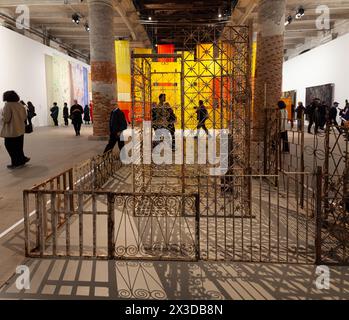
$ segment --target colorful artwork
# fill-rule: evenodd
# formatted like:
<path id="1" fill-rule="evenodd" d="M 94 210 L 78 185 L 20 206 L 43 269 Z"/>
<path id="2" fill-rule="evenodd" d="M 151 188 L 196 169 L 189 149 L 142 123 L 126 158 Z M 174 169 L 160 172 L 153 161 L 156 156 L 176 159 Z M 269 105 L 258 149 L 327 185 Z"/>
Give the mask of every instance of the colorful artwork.
<path id="1" fill-rule="evenodd" d="M 52 61 L 52 101 L 48 103 L 50 107 L 53 102 L 58 102 L 57 103 L 60 108 L 63 108 L 64 101 L 70 103 L 70 82 L 69 66 L 69 62 L 63 58 L 59 56 L 53 56 Z"/>
<path id="2" fill-rule="evenodd" d="M 77 99 L 79 104 L 84 105 L 82 106 L 89 104 L 89 70 L 78 63 L 70 62 L 63 57 L 58 55 L 46 55 L 45 58 L 47 97 L 47 106 L 49 110 L 56 101 L 60 109 L 59 118 L 61 118 L 63 108 L 65 101 L 69 106 L 72 105 L 74 99 Z M 51 119 L 48 112 L 48 120 L 51 124 Z"/>
<path id="3" fill-rule="evenodd" d="M 172 44 L 159 44 L 157 47 L 157 53 L 160 54 L 174 54 L 175 52 L 175 46 Z M 174 58 L 160 58 L 159 57 L 158 62 L 174 62 Z"/>
<path id="4" fill-rule="evenodd" d="M 288 114 L 288 120 L 290 121 L 294 120 L 295 116 L 295 107 L 297 104 L 297 91 L 293 90 L 292 91 L 288 91 L 283 93 L 283 95 L 282 100 L 286 103 L 286 107 Z"/>
<path id="5" fill-rule="evenodd" d="M 87 68 L 83 67 L 83 75 L 84 93 L 84 99 L 83 104 L 84 106 L 89 104 L 89 85 L 88 72 Z"/>
<path id="6" fill-rule="evenodd" d="M 84 79 L 84 67 L 78 64 L 71 62 L 70 63 L 71 85 L 71 101 L 77 100 L 80 105 L 85 105 L 84 101 L 85 95 L 84 90 L 85 92 Z"/>
<path id="7" fill-rule="evenodd" d="M 333 94 L 334 84 L 325 84 L 327 85 L 323 85 L 312 87 L 306 88 L 306 106 L 308 105 L 316 98 L 320 99 L 321 103 L 325 103 L 326 105 L 331 106 L 333 102 Z"/>
<path id="8" fill-rule="evenodd" d="M 117 78 L 117 85 L 118 101 L 123 102 L 131 102 L 131 73 L 130 56 L 130 52 L 129 41 L 125 40 L 116 40 L 115 43 L 116 70 Z"/>

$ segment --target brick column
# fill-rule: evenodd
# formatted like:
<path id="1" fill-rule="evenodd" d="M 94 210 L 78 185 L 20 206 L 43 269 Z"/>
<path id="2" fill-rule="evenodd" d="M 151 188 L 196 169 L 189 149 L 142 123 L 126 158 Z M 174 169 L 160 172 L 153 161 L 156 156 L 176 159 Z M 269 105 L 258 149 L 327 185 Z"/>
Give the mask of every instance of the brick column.
<path id="1" fill-rule="evenodd" d="M 282 94 L 282 74 L 284 50 L 284 40 L 286 0 L 259 0 L 258 13 L 257 57 L 256 64 L 254 103 L 254 112 L 253 116 L 255 132 L 254 137 L 258 139 L 263 137 L 266 133 L 264 129 L 264 124 L 265 114 L 264 110 L 265 104 L 268 109 L 276 109 L 276 105 Z"/>
<path id="2" fill-rule="evenodd" d="M 97 137 L 109 136 L 109 114 L 113 107 L 110 102 L 116 98 L 116 76 L 113 25 L 113 20 L 114 12 L 112 4 L 114 0 L 88 0 L 90 35 L 91 75 L 92 85 L 92 97 L 94 106 L 93 115 L 94 120 L 93 127 L 93 135 Z"/>

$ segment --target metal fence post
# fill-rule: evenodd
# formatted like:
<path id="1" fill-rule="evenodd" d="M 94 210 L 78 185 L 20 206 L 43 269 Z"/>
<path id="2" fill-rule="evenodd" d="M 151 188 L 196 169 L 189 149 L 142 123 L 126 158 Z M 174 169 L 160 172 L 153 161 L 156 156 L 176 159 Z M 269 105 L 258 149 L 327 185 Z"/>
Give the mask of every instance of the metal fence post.
<path id="1" fill-rule="evenodd" d="M 26 191 L 24 191 L 23 193 L 23 197 L 24 217 L 24 221 L 25 241 L 25 256 L 27 257 L 29 256 L 30 248 L 30 242 L 29 235 L 30 231 L 29 210 L 29 193 Z"/>
<path id="2" fill-rule="evenodd" d="M 322 219 L 322 202 L 323 198 L 322 191 L 322 167 L 318 166 L 317 168 L 316 175 L 316 187 L 315 202 L 316 200 L 315 209 L 316 228 L 315 241 L 315 264 L 320 265 L 322 260 L 321 247 L 321 241 Z"/>
<path id="3" fill-rule="evenodd" d="M 73 191 L 74 190 L 74 183 L 73 170 L 72 167 L 69 171 L 68 184 L 69 182 L 69 191 Z M 70 209 L 73 213 L 75 211 L 74 200 L 74 193 L 72 192 L 70 195 Z"/>
<path id="4" fill-rule="evenodd" d="M 199 260 L 200 258 L 200 198 L 199 194 L 196 194 L 195 197 L 195 231 L 196 253 L 196 260 Z"/>
<path id="5" fill-rule="evenodd" d="M 114 215 L 114 205 L 115 197 L 114 193 L 108 193 L 107 196 L 107 204 L 108 224 L 107 238 L 108 240 L 108 258 L 110 259 L 114 258 L 115 254 L 114 232 L 114 226 L 115 222 Z"/>

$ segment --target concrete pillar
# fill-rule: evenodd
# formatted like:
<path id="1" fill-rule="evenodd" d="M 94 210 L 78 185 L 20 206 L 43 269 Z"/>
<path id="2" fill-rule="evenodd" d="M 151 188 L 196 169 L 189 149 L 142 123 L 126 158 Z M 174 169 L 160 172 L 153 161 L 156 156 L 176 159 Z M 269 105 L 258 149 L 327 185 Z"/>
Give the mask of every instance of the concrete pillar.
<path id="1" fill-rule="evenodd" d="M 114 43 L 113 22 L 114 11 L 113 8 L 113 0 L 88 0 L 90 35 L 91 74 L 92 86 L 92 97 L 94 106 L 93 113 L 93 135 L 97 137 L 101 137 L 109 135 L 109 114 L 113 107 L 110 102 L 116 98 L 116 76 Z"/>
<path id="2" fill-rule="evenodd" d="M 255 79 L 254 110 L 254 127 L 256 130 L 254 136 L 262 138 L 264 134 L 264 122 L 265 114 L 264 110 L 265 105 L 269 109 L 276 109 L 276 105 L 282 94 L 282 74 L 284 50 L 284 40 L 286 0 L 259 0 L 257 23 L 258 23 L 256 72 Z"/>

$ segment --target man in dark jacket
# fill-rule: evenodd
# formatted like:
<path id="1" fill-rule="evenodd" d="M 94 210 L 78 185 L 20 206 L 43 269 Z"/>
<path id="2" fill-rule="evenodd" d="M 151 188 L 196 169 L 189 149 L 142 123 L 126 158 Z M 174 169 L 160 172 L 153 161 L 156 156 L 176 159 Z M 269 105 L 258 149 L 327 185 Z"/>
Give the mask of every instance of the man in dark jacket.
<path id="1" fill-rule="evenodd" d="M 330 109 L 329 112 L 329 120 L 330 124 L 335 125 L 339 133 L 341 133 L 342 132 L 337 121 L 338 110 L 337 109 L 339 105 L 339 103 L 338 102 L 334 102 L 334 103 Z"/>
<path id="2" fill-rule="evenodd" d="M 311 134 L 311 129 L 313 125 L 314 123 L 315 125 L 314 135 L 315 134 L 317 134 L 319 126 L 319 114 L 318 109 L 320 104 L 320 100 L 316 98 L 315 98 L 311 104 L 306 107 L 305 113 L 307 114 L 309 122 L 308 131 L 309 134 Z"/>
<path id="3" fill-rule="evenodd" d="M 110 136 L 109 141 L 104 151 L 104 153 L 108 152 L 108 151 L 113 149 L 116 143 L 118 143 L 119 150 L 121 151 L 121 150 L 124 146 L 124 142 L 120 138 L 123 131 L 127 129 L 127 122 L 124 113 L 120 110 L 118 106 L 116 104 L 116 106 L 112 112 L 111 111 L 109 124 Z"/>
<path id="4" fill-rule="evenodd" d="M 65 126 L 68 126 L 69 110 L 66 102 L 65 104 L 64 102 L 63 115 Z"/>
<path id="5" fill-rule="evenodd" d="M 54 101 L 53 106 L 50 110 L 51 114 L 51 117 L 53 121 L 55 126 L 58 126 L 58 120 L 59 108 L 56 102 L 55 103 Z"/>
<path id="6" fill-rule="evenodd" d="M 303 130 L 304 118 L 305 108 L 302 102 L 298 102 L 298 105 L 296 109 L 295 109 L 297 117 L 297 129 L 298 131 L 302 131 Z"/>
<path id="7" fill-rule="evenodd" d="M 197 118 L 198 122 L 197 129 L 197 133 L 196 137 L 198 137 L 200 128 L 201 128 L 205 131 L 206 135 L 210 136 L 209 135 L 208 129 L 206 127 L 205 123 L 208 118 L 208 112 L 202 100 L 199 100 L 199 105 L 197 109 L 196 107 Z"/>
<path id="8" fill-rule="evenodd" d="M 71 106 L 70 111 L 70 116 L 72 120 L 72 124 L 73 124 L 76 135 L 76 136 L 80 136 L 80 133 L 82 121 L 83 108 L 82 107 L 78 102 L 77 100 L 74 100 L 74 105 Z"/>

